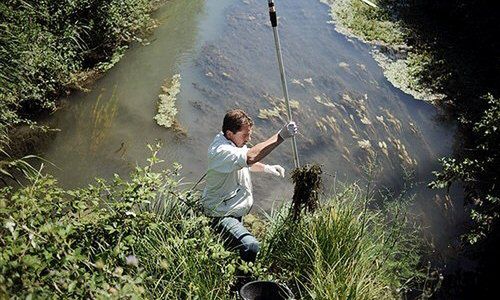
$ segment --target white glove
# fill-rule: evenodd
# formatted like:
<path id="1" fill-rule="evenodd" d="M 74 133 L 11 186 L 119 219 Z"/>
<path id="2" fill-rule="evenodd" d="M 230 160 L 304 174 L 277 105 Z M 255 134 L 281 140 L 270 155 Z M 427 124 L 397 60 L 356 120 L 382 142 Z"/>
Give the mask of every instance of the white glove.
<path id="1" fill-rule="evenodd" d="M 295 122 L 291 121 L 285 125 L 279 130 L 278 134 L 282 139 L 286 139 L 291 137 L 295 135 L 297 133 L 298 129 L 298 128 Z"/>
<path id="2" fill-rule="evenodd" d="M 264 167 L 264 171 L 265 173 L 269 173 L 274 175 L 284 177 L 285 175 L 285 170 L 282 166 L 278 165 L 269 165 L 265 164 Z"/>

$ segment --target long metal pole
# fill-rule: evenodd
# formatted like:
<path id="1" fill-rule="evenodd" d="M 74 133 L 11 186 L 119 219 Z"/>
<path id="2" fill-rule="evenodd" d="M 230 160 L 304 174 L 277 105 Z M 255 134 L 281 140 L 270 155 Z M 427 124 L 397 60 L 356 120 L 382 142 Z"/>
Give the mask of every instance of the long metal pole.
<path id="1" fill-rule="evenodd" d="M 292 114 L 290 105 L 286 80 L 284 67 L 282 57 L 280 44 L 278 32 L 277 27 L 277 20 L 276 11 L 273 0 L 268 0 L 269 11 L 271 23 L 273 30 L 277 58 L 280 72 L 281 80 L 287 111 L 288 121 L 291 122 L 292 120 Z M 292 146 L 294 158 L 295 167 L 297 168 L 300 166 L 297 148 L 296 140 L 295 136 L 292 136 Z"/>

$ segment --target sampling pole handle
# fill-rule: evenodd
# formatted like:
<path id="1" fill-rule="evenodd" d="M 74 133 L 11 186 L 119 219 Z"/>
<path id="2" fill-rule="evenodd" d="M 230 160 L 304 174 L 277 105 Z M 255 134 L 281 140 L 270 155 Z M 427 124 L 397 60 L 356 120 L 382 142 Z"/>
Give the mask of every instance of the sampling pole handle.
<path id="1" fill-rule="evenodd" d="M 282 57 L 280 44 L 279 37 L 277 29 L 277 18 L 275 6 L 273 0 L 268 0 L 269 11 L 270 19 L 273 30 L 276 51 L 280 73 L 282 86 L 287 110 L 288 121 L 291 122 L 292 120 L 292 114 L 290 105 L 286 80 Z M 300 167 L 296 139 L 293 135 L 291 139 L 295 166 L 296 168 Z"/>

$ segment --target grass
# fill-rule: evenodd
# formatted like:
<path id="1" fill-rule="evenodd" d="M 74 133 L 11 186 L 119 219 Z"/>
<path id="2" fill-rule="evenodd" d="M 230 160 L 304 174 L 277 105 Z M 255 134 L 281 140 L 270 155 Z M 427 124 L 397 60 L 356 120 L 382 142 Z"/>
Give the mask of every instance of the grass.
<path id="1" fill-rule="evenodd" d="M 153 299 L 164 298 L 205 299 L 236 299 L 235 287 L 239 277 L 248 276 L 254 279 L 285 281 L 300 296 L 306 299 L 355 299 L 396 298 L 404 292 L 410 282 L 420 277 L 417 267 L 418 251 L 412 234 L 407 235 L 402 210 L 385 208 L 381 210 L 367 209 L 368 199 L 357 185 L 348 186 L 341 192 L 323 200 L 319 208 L 312 212 L 304 213 L 298 221 L 292 221 L 288 204 L 265 219 L 253 219 L 252 224 L 258 227 L 263 249 L 255 263 L 243 263 L 235 253 L 225 249 L 221 238 L 212 231 L 207 217 L 203 216 L 199 207 L 200 194 L 184 187 L 180 177 L 180 165 L 158 173 L 151 170 L 161 161 L 157 156 L 157 148 L 150 147 L 154 154 L 145 167 L 137 167 L 127 181 L 117 176 L 111 181 L 98 180 L 88 187 L 75 190 L 62 190 L 51 176 L 38 173 L 31 179 L 31 183 L 20 189 L 2 188 L 0 195 L 0 220 L 3 225 L 0 229 L 0 297 L 17 299 L 31 297 L 72 298 L 88 297 Z"/>
<path id="2" fill-rule="evenodd" d="M 276 275 L 291 285 L 296 293 L 307 299 L 397 299 L 413 284 L 419 281 L 422 275 L 418 270 L 419 251 L 416 237 L 407 231 L 411 228 L 406 221 L 401 209 L 387 208 L 380 210 L 365 209 L 366 196 L 358 185 L 352 185 L 335 195 L 323 200 L 319 209 L 315 213 L 305 215 L 298 221 L 293 222 L 287 206 L 270 217 L 269 229 L 263 242 L 262 258 Z"/>

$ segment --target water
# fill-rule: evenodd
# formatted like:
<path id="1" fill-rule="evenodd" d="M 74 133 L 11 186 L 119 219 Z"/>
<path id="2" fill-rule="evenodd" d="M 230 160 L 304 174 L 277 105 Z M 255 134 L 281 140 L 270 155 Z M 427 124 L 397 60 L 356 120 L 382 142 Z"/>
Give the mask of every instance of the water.
<path id="1" fill-rule="evenodd" d="M 154 15 L 161 22 L 147 45 L 134 45 L 117 65 L 93 85 L 91 92 L 71 94 L 63 108 L 53 116 L 49 123 L 62 130 L 45 150 L 44 157 L 59 166 L 53 172 L 65 187 L 84 186 L 96 177 L 110 178 L 114 172 L 125 176 L 138 164 L 143 164 L 150 153 L 146 146 L 160 140 L 164 145 L 159 155 L 169 162 L 181 162 L 186 181 L 196 182 L 205 172 L 207 146 L 220 129 L 225 111 L 235 107 L 243 108 L 255 121 L 253 144 L 277 132 L 287 118 L 282 105 L 282 93 L 273 39 L 265 1 L 195 0 L 187 1 L 171 0 Z M 397 192 L 404 188 L 404 170 L 413 170 L 416 186 L 410 191 L 416 194 L 415 211 L 423 212 L 426 225 L 439 229 L 433 234 L 438 242 L 452 236 L 453 222 L 444 217 L 453 208 L 443 209 L 444 197 L 425 188 L 433 170 L 438 169 L 437 158 L 449 154 L 453 143 L 454 126 L 439 121 L 436 109 L 427 103 L 417 100 L 395 88 L 384 78 L 381 70 L 370 56 L 371 47 L 337 33 L 329 22 L 328 7 L 318 1 L 293 0 L 277 4 L 279 18 L 279 31 L 288 83 L 290 98 L 299 102 L 298 108 L 294 108 L 294 120 L 301 126 L 297 142 L 301 163 L 323 163 L 328 189 L 336 182 L 362 181 L 367 161 L 377 161 L 379 166 L 375 181 L 378 187 L 385 187 Z M 160 86 L 178 72 L 181 76 L 181 91 L 177 98 L 178 120 L 186 135 L 157 126 L 154 120 Z M 266 174 L 254 174 L 253 178 L 256 204 L 253 211 L 267 210 L 274 204 L 292 198 L 293 186 L 289 181 Z M 264 159 L 265 163 L 280 164 L 290 171 L 293 167 L 291 144 L 285 143 Z M 263 109 L 279 111 L 279 117 L 258 118 Z"/>

